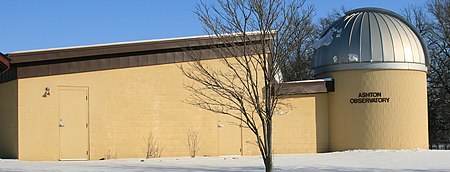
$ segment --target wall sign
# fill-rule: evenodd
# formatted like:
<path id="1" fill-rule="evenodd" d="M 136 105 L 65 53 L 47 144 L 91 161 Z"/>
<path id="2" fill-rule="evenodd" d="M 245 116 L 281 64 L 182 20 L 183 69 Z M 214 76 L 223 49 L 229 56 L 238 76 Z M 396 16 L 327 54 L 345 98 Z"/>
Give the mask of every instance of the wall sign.
<path id="1" fill-rule="evenodd" d="M 368 103 L 389 103 L 390 99 L 389 97 L 384 97 L 382 96 L 382 92 L 360 92 L 357 97 L 358 98 L 352 98 L 349 100 L 351 104 Z"/>

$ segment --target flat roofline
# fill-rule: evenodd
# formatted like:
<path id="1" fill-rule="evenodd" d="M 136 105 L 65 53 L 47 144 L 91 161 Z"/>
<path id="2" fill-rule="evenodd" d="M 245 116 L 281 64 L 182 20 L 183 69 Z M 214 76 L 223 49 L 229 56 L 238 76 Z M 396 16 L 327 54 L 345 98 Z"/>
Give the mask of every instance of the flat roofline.
<path id="1" fill-rule="evenodd" d="M 50 48 L 39 49 L 29 50 L 16 51 L 7 53 L 8 55 L 12 55 L 26 53 L 43 52 L 47 51 L 62 50 L 66 50 L 82 48 L 91 48 L 108 46 L 121 45 L 135 44 L 144 43 L 163 42 L 166 41 L 179 41 L 183 40 L 200 39 L 205 39 L 214 38 L 217 36 L 213 35 L 200 35 L 198 36 L 187 36 L 183 37 L 167 38 L 152 39 L 144 40 L 128 41 L 109 43 L 93 44 L 89 45 L 71 46 L 64 47 Z M 261 32 L 257 31 L 252 31 L 254 32 L 249 32 L 245 33 L 252 36 L 257 35 Z M 237 33 L 235 34 L 227 34 L 223 36 L 237 36 L 241 34 Z"/>
<path id="2" fill-rule="evenodd" d="M 213 36 L 209 35 L 174 38 L 125 42 L 106 44 L 100 44 L 88 46 L 80 46 L 35 50 L 15 52 L 7 55 L 12 69 L 0 75 L 0 83 L 16 79 L 66 74 L 116 69 L 145 66 L 187 62 L 195 60 L 203 60 L 232 57 L 231 55 L 239 56 L 243 55 L 243 52 L 235 52 L 231 54 L 222 54 L 214 52 L 217 49 L 229 49 L 229 47 L 240 46 L 245 44 L 251 45 L 261 46 L 262 41 L 271 41 L 275 35 L 271 31 L 269 36 L 262 37 L 260 32 L 246 32 L 244 38 L 241 33 Z M 247 55 L 252 54 L 257 52 L 246 52 Z M 189 56 L 195 54 L 195 59 Z M 188 55 L 185 51 L 189 51 Z"/>
<path id="3" fill-rule="evenodd" d="M 11 64 L 25 63 L 42 61 L 46 61 L 66 59 L 104 55 L 117 54 L 135 52 L 140 52 L 162 50 L 169 50 L 180 51 L 180 49 L 184 49 L 194 47 L 221 45 L 230 42 L 224 42 L 223 39 L 229 38 L 231 39 L 235 36 L 243 35 L 240 32 L 235 34 L 225 34 L 220 37 L 213 35 L 192 36 L 186 37 L 145 40 L 113 43 L 79 46 L 43 49 L 33 50 L 19 51 L 8 53 L 8 56 L 11 60 Z M 261 41 L 259 31 L 255 32 L 247 32 L 248 37 L 245 40 L 251 42 L 254 41 Z M 239 43 L 244 41 L 238 39 L 230 41 Z M 272 38 L 264 38 L 268 40 Z"/>
<path id="4" fill-rule="evenodd" d="M 62 47 L 54 48 L 49 48 L 30 50 L 16 51 L 8 53 L 7 54 L 13 55 L 17 54 L 26 53 L 41 52 L 59 50 L 77 49 L 80 48 L 91 48 L 108 46 L 119 45 L 135 44 L 140 43 L 148 43 L 164 41 L 172 41 L 190 39 L 194 39 L 207 38 L 210 36 L 206 35 L 202 35 L 200 36 L 189 36 L 183 37 L 169 38 L 153 39 L 145 40 L 129 41 L 119 42 L 109 43 L 93 44 L 89 45 L 73 46 Z"/>

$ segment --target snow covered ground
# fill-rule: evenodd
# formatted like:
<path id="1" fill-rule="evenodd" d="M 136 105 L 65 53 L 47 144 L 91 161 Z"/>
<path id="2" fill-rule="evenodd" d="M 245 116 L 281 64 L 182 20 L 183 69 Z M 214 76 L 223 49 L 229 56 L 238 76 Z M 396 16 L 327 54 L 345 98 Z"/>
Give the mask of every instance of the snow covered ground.
<path id="1" fill-rule="evenodd" d="M 378 151 L 360 150 L 352 151 L 314 154 L 275 155 L 275 171 L 450 171 L 450 151 L 429 151 L 425 150 L 403 151 L 377 150 Z M 55 162 L 35 162 L 12 160 L 0 159 L 0 171 L 16 172 L 17 171 L 90 171 L 94 172 L 105 171 L 206 171 L 210 172 L 219 171 L 263 171 L 264 167 L 260 157 L 244 156 L 228 156 L 226 157 L 202 157 L 190 158 L 186 157 L 176 158 L 167 158 L 147 159 L 141 162 L 141 159 L 121 159 L 98 161 L 77 161 Z"/>

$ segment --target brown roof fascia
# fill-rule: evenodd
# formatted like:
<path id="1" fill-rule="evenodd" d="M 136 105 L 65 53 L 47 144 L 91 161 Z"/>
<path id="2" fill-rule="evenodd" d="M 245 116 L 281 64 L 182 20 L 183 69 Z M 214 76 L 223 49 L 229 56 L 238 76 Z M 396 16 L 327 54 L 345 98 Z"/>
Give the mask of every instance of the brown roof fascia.
<path id="1" fill-rule="evenodd" d="M 280 89 L 278 92 L 278 95 L 293 95 L 312 94 L 323 93 L 334 92 L 334 80 L 330 78 L 327 78 L 323 79 L 309 80 L 301 81 L 287 82 L 283 83 L 279 83 L 276 87 Z"/>
<path id="2" fill-rule="evenodd" d="M 23 63 L 68 59 L 82 57 L 124 53 L 146 51 L 152 51 L 172 49 L 175 51 L 183 51 L 187 48 L 203 46 L 213 46 L 231 42 L 240 43 L 239 39 L 234 38 L 230 36 L 231 40 L 226 40 L 226 36 L 219 38 L 212 36 L 201 36 L 199 37 L 193 37 L 170 39 L 156 40 L 142 41 L 119 43 L 108 44 L 88 46 L 73 47 L 27 51 L 9 53 L 8 55 L 12 64 Z M 260 36 L 257 34 L 250 34 L 247 41 L 260 41 Z"/>
<path id="3" fill-rule="evenodd" d="M 4 54 L 0 53 L 0 73 L 2 73 L 6 71 L 10 68 L 10 64 L 9 60 Z"/>

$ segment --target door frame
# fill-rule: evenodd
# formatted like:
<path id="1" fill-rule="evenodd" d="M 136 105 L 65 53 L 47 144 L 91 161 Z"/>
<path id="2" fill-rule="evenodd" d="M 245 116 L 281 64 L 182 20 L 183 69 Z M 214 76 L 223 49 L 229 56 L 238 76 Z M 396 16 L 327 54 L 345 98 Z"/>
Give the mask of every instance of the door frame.
<path id="1" fill-rule="evenodd" d="M 90 99 L 89 92 L 89 87 L 87 86 L 74 86 L 58 85 L 57 88 L 59 94 L 62 90 L 85 91 L 86 91 L 86 112 L 87 132 L 87 151 L 88 151 L 86 159 L 61 159 L 61 136 L 60 129 L 58 126 L 58 160 L 61 161 L 77 161 L 90 160 L 91 158 L 91 152 L 90 139 L 91 141 L 90 134 L 90 113 L 89 108 L 90 110 L 89 103 L 89 97 Z M 61 103 L 59 95 L 58 96 L 58 116 L 57 120 L 58 124 L 61 117 L 60 105 Z"/>
<path id="2" fill-rule="evenodd" d="M 229 120 L 237 120 L 237 119 L 228 115 L 221 114 L 217 114 L 217 155 L 220 156 L 244 156 L 243 134 L 245 134 L 243 132 L 242 121 L 238 120 L 238 121 L 237 123 L 230 122 Z M 223 132 L 224 128 L 222 127 L 228 127 L 226 128 L 233 127 L 238 127 L 239 131 L 239 152 L 238 154 L 224 155 L 221 154 L 221 146 L 224 144 L 221 144 L 221 133 Z"/>

